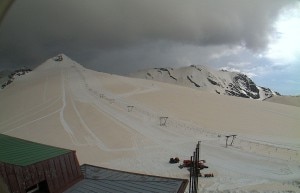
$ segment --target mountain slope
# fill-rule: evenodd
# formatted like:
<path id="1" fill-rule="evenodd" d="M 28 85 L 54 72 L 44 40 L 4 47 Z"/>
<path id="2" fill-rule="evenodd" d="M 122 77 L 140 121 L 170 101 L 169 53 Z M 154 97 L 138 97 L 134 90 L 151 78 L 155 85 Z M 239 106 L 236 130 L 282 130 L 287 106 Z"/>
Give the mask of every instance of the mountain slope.
<path id="1" fill-rule="evenodd" d="M 154 80 L 169 83 L 185 86 L 219 94 L 233 96 L 263 100 L 270 97 L 280 94 L 273 91 L 267 88 L 261 87 L 256 85 L 250 78 L 243 74 L 235 72 L 223 71 L 225 70 L 218 71 L 214 69 L 204 66 L 197 66 L 193 65 L 188 67 L 183 67 L 175 69 L 173 68 L 158 68 L 141 71 L 129 75 L 132 77 Z"/>
<path id="2" fill-rule="evenodd" d="M 189 172 L 185 169 L 180 169 L 176 165 L 167 163 L 171 157 L 179 157 L 181 161 L 190 158 L 197 142 L 201 140 L 201 159 L 205 159 L 209 168 L 202 173 L 214 173 L 214 178 L 202 179 L 199 188 L 199 192 L 267 192 L 278 192 L 278 190 L 300 192 L 296 181 L 300 180 L 300 145 L 299 120 L 300 108 L 291 106 L 214 94 L 209 92 L 200 92 L 196 89 L 149 80 L 132 78 L 102 73 L 87 69 L 63 54 L 60 60 L 56 57 L 48 60 L 32 71 L 21 76 L 17 76 L 13 82 L 0 91 L 0 133 L 59 147 L 76 150 L 80 164 L 85 163 L 127 171 L 180 178 L 189 178 Z M 226 135 L 237 134 L 233 146 L 225 147 Z M 160 125 L 160 117 L 168 117 L 165 127 Z"/>
<path id="3" fill-rule="evenodd" d="M 282 104 L 294 106 L 300 107 L 300 97 L 299 95 L 297 96 L 276 96 L 266 99 L 265 101 L 277 103 Z"/>

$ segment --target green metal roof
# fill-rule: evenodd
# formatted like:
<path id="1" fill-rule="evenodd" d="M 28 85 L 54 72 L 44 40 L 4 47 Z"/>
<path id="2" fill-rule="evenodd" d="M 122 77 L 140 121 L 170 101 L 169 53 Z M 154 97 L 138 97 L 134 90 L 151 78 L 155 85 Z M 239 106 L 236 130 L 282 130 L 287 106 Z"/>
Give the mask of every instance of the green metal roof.
<path id="1" fill-rule="evenodd" d="M 33 142 L 1 134 L 0 135 L 0 162 L 7 163 L 15 165 L 24 166 L 30 165 L 41 161 L 61 155 L 65 154 L 71 151 L 71 150 L 64 149 L 46 145 Z"/>

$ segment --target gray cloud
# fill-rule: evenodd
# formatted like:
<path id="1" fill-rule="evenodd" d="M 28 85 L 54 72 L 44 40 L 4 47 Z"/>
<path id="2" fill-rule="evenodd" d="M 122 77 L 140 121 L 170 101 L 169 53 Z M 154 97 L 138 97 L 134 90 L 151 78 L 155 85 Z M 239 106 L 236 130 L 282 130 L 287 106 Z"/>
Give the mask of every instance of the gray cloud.
<path id="1" fill-rule="evenodd" d="M 121 69 L 135 68 L 139 64 L 146 66 L 150 63 L 154 64 L 163 63 L 178 63 L 178 54 L 184 58 L 184 54 L 189 55 L 192 47 L 202 47 L 197 50 L 206 54 L 215 50 L 215 46 L 228 46 L 243 45 L 249 49 L 255 51 L 264 49 L 268 43 L 268 36 L 272 28 L 272 23 L 282 8 L 294 2 L 290 0 L 202 0 L 102 0 L 90 0 L 86 1 L 80 0 L 28 0 L 24 1 L 16 1 L 7 15 L 0 27 L 0 62 L 2 66 L 19 64 L 34 65 L 58 53 L 63 52 L 82 63 L 92 66 L 99 65 L 98 70 L 114 71 L 115 64 L 123 65 Z M 157 52 L 158 46 L 164 46 L 165 52 Z"/>

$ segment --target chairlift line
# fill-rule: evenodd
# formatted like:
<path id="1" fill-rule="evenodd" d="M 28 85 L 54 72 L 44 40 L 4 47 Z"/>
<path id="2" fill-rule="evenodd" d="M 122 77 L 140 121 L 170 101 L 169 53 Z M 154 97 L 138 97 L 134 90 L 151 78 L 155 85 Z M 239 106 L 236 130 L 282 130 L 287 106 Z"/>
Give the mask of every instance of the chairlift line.
<path id="1" fill-rule="evenodd" d="M 168 117 L 160 117 L 160 126 L 165 126 L 167 121 Z"/>
<path id="2" fill-rule="evenodd" d="M 226 138 L 226 148 L 229 146 L 232 146 L 235 138 L 236 138 L 237 135 L 229 135 L 225 136 Z M 232 138 L 232 140 L 230 144 L 228 145 L 228 140 L 231 136 Z"/>

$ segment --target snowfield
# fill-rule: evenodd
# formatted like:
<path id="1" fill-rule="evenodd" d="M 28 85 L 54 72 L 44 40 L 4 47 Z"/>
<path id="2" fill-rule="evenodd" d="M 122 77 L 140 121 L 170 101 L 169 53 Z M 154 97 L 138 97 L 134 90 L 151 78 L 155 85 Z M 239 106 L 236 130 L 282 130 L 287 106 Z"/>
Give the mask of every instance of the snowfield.
<path id="1" fill-rule="evenodd" d="M 201 173 L 214 173 L 214 178 L 199 178 L 199 191 L 207 192 L 300 192 L 300 124 L 299 119 L 300 111 L 299 107 L 248 99 L 220 95 L 175 85 L 146 80 L 125 77 L 98 72 L 87 69 L 63 55 L 63 61 L 48 60 L 30 73 L 20 77 L 0 92 L 0 132 L 9 135 L 50 145 L 76 150 L 80 164 L 86 163 L 121 170 L 170 177 L 189 178 L 189 173 L 186 168 L 180 169 L 178 164 L 168 164 L 170 157 L 180 157 L 180 163 L 192 155 L 197 142 L 201 140 L 200 159 L 206 160 L 208 169 L 204 169 Z M 226 135 L 237 134 L 232 146 L 225 147 Z M 160 117 L 168 117 L 165 126 L 160 125 Z"/>

